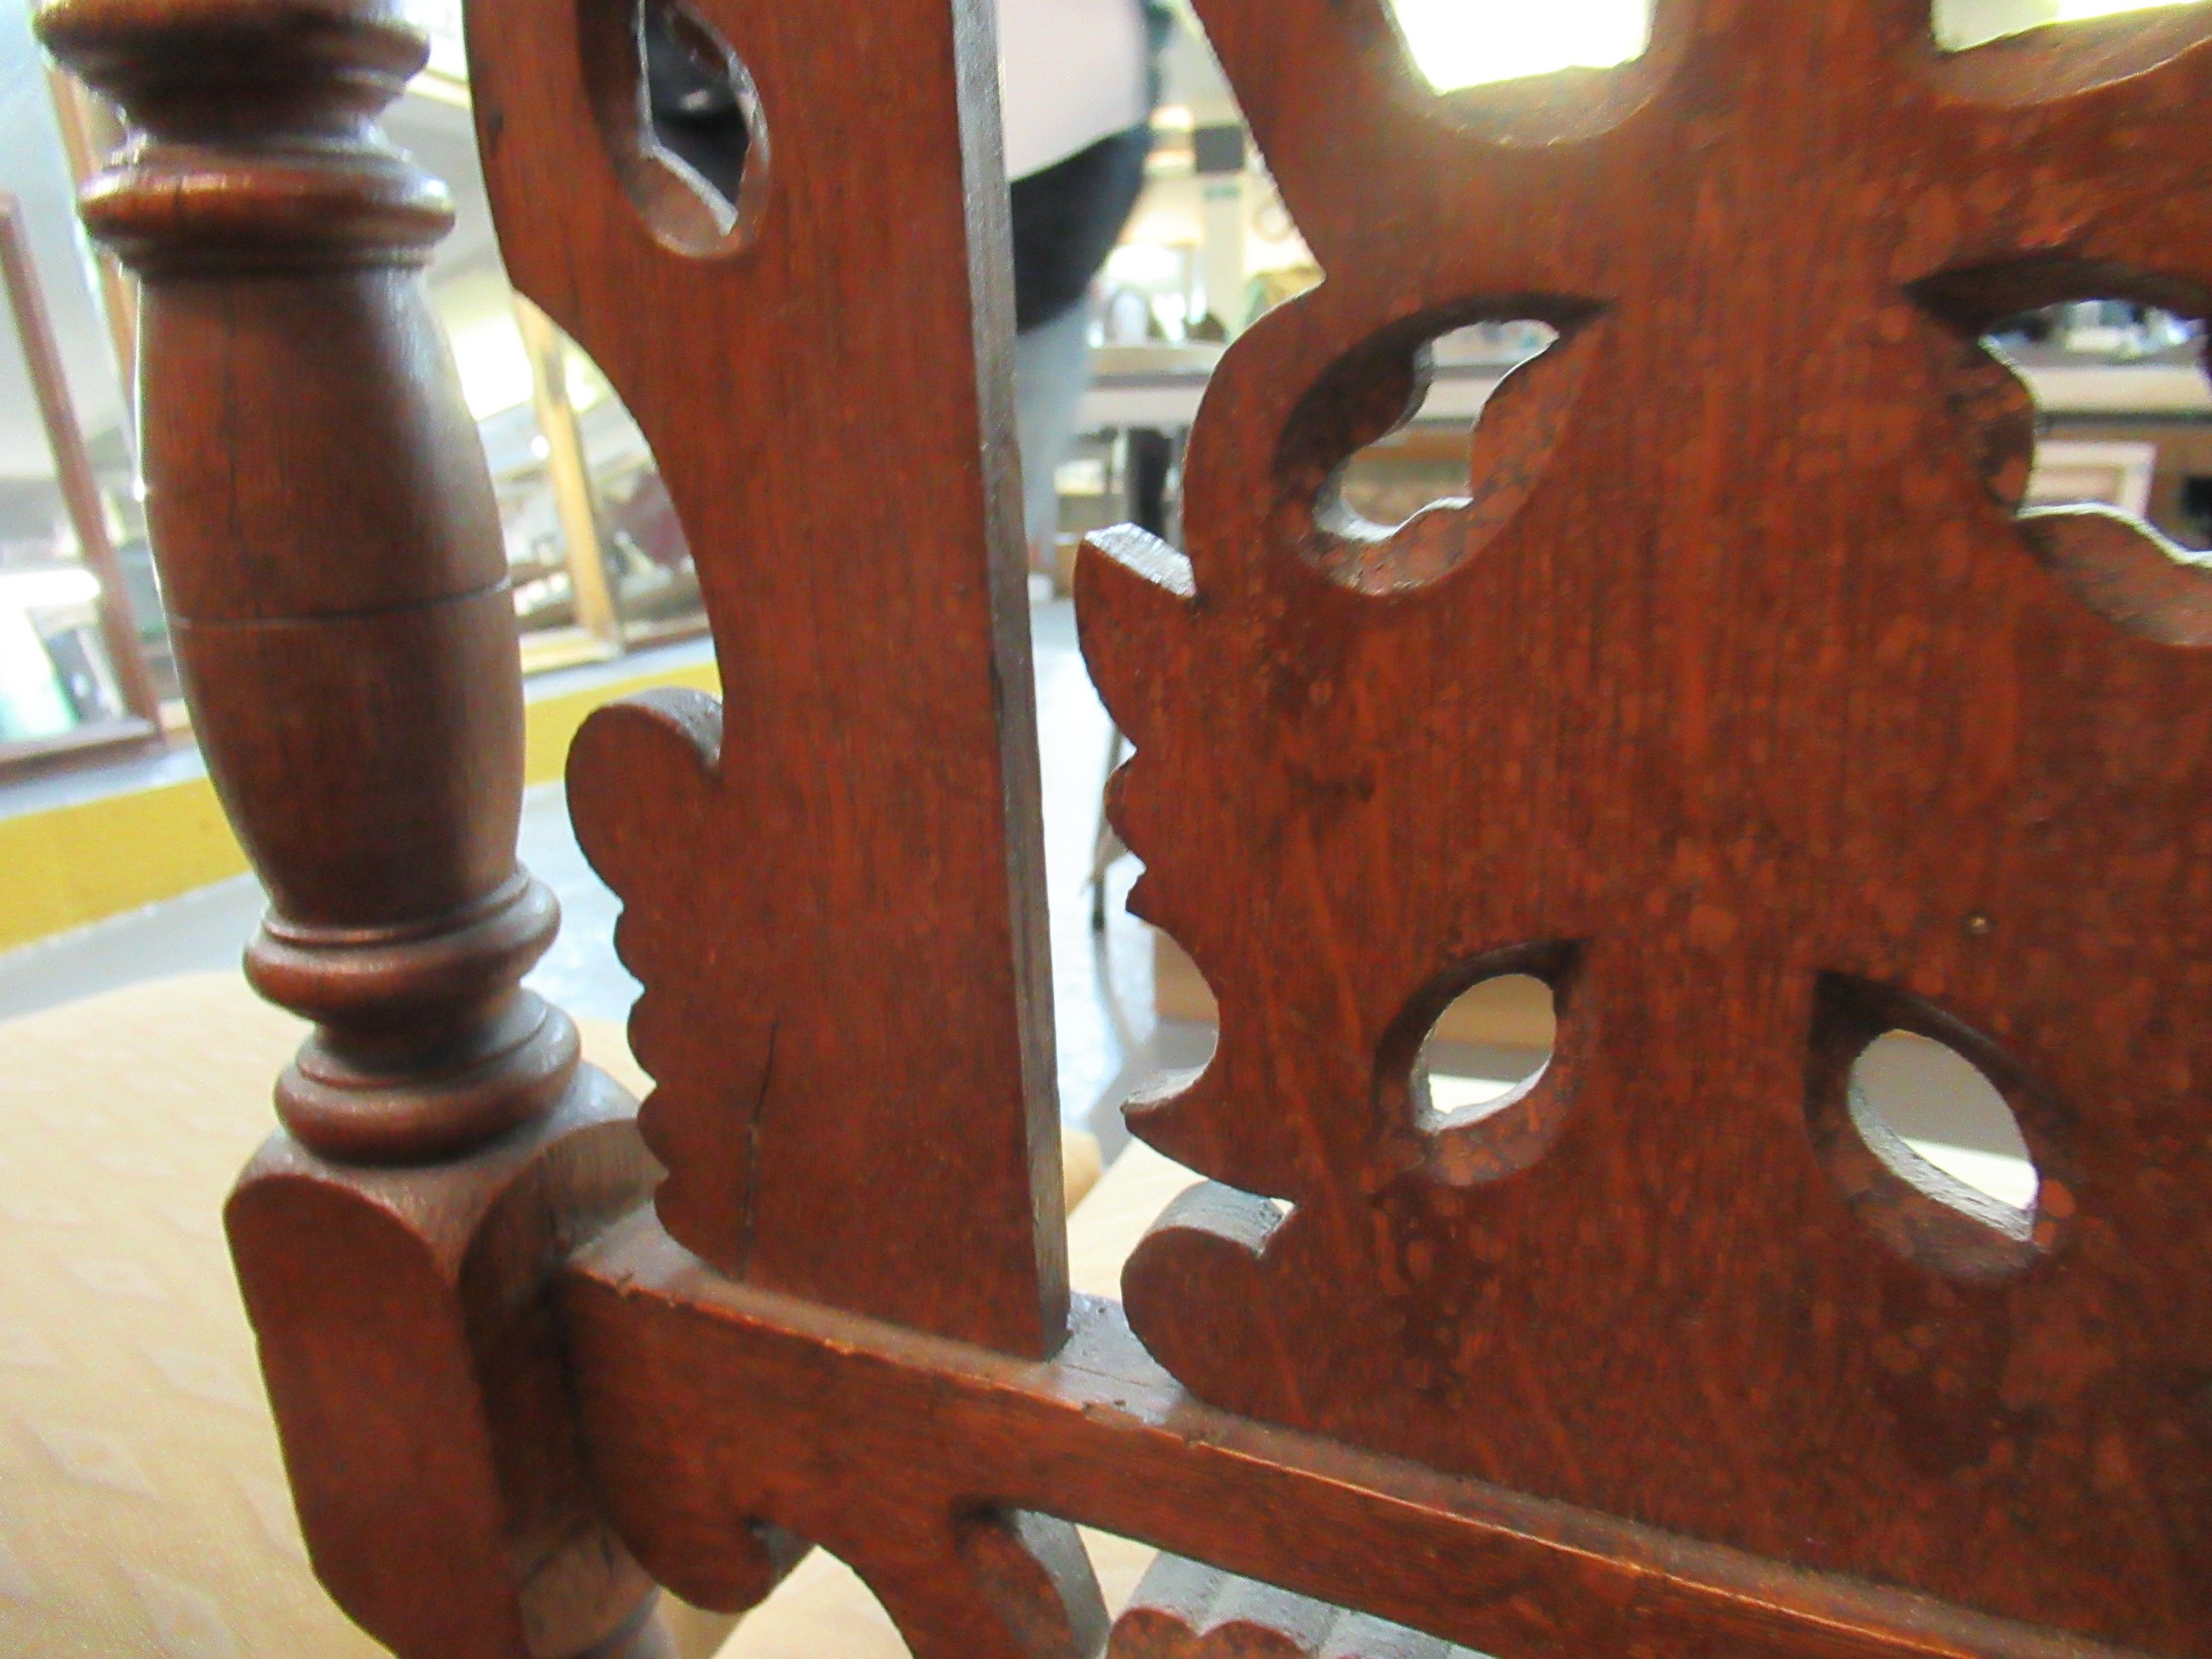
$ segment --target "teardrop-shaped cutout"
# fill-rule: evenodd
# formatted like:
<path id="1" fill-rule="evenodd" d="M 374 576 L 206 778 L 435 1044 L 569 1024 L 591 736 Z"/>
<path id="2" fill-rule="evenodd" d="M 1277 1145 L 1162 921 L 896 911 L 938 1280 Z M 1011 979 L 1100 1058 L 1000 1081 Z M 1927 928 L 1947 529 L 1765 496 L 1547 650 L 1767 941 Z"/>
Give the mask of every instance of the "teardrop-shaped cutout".
<path id="1" fill-rule="evenodd" d="M 1808 1119 L 1815 1152 L 1853 1210 L 1885 1244 L 1907 1259 L 1951 1279 L 1984 1281 L 2023 1272 L 2056 1247 L 2074 1206 L 2070 1193 L 2033 1151 L 2059 1116 L 2049 1096 L 1999 1047 L 1917 998 L 1847 975 L 1826 975 L 1820 985 L 1808 1079 Z"/>
<path id="2" fill-rule="evenodd" d="M 1551 1061 L 1557 1025 L 1554 994 L 1548 983 L 1529 973 L 1510 973 L 1481 981 L 1453 1000 L 1431 1027 L 1417 1061 L 1416 1086 L 1427 1089 L 1424 1127 L 1434 1130 L 1478 1121 L 1497 1111 L 1509 1097 L 1539 1075 Z"/>
<path id="3" fill-rule="evenodd" d="M 1385 1111 L 1407 1113 L 1434 1175 L 1455 1186 L 1498 1179 L 1534 1165 L 1555 1139 L 1565 1106 L 1552 1073 L 1560 1000 L 1576 956 L 1572 945 L 1555 942 L 1491 952 L 1462 964 L 1427 986 L 1395 1023 L 1382 1049 L 1377 1079 Z"/>
<path id="4" fill-rule="evenodd" d="M 581 39 L 586 82 L 603 143 L 629 197 L 658 240 L 677 252 L 701 258 L 732 252 L 747 240 L 765 198 L 769 150 L 768 133 L 751 75 L 728 43 L 682 0 L 582 0 Z"/>
<path id="5" fill-rule="evenodd" d="M 1907 1031 L 1891 1030 L 1876 1038 L 1861 1054 L 1850 1073 L 1855 1113 L 1896 1134 L 1909 1152 L 1951 1178 L 2024 1218 L 2033 1212 L 2039 1184 L 2033 1157 L 2008 1104 L 1988 1077 L 1962 1054 L 1942 1043 Z"/>

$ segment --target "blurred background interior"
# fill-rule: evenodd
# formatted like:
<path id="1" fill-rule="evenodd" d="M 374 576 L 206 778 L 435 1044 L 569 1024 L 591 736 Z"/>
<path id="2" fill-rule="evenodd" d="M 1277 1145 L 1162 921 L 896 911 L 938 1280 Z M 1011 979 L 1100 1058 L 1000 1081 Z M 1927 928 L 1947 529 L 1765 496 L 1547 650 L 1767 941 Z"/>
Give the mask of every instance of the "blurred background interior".
<path id="1" fill-rule="evenodd" d="M 70 198 L 119 137 L 110 113 L 49 69 L 31 37 L 27 0 L 0 0 L 0 175 L 9 305 L 0 337 L 0 1012 L 21 1012 L 136 975 L 232 962 L 259 904 L 192 752 L 146 538 L 131 417 L 133 301 L 128 278 L 80 234 Z M 1065 596 L 1074 548 L 1088 529 L 1133 518 L 1176 538 L 1182 448 L 1213 362 L 1257 319 L 1322 279 L 1185 3 L 1161 52 L 1143 189 L 1081 314 L 1092 353 L 1063 448 L 1044 458 L 1052 490 L 1030 538 L 1065 1109 L 1073 1118 L 1116 1097 L 1133 1067 L 1203 1053 L 1211 1000 L 1188 964 L 1120 911 L 1132 868 L 1099 831 L 1099 787 L 1115 738 L 1083 675 Z M 508 288 L 476 158 L 458 0 L 410 0 L 434 45 L 428 66 L 391 112 L 389 134 L 453 189 L 459 218 L 428 274 L 499 494 L 526 669 L 532 677 L 531 861 L 562 885 L 570 934 L 541 975 L 581 1012 L 619 1017 L 635 990 L 606 943 L 613 904 L 574 852 L 555 785 L 564 738 L 590 705 L 644 684 L 713 679 L 696 579 L 684 538 L 644 440 L 599 369 Z M 2041 412 L 2033 500 L 2104 502 L 2146 518 L 2183 549 L 2212 546 L 2212 392 L 2201 367 L 2203 322 L 2111 298 L 2013 319 L 1992 340 L 2026 379 Z M 1412 57 L 1439 90 L 1634 58 L 1647 44 L 1648 0 L 1393 0 Z M 1467 489 L 1470 429 L 1500 379 L 1553 337 L 1541 321 L 1498 318 L 1437 340 L 1433 385 L 1418 416 L 1357 457 L 1345 484 L 1348 503 L 1382 526 Z M 2144 8 L 2112 0 L 1936 0 L 1940 45 L 1955 49 L 2035 25 Z M 1470 1075 L 1510 1075 L 1541 1060 L 1549 1010 L 1535 1004 L 1470 1027 Z M 849 603 L 870 604 L 866 562 L 854 559 Z"/>

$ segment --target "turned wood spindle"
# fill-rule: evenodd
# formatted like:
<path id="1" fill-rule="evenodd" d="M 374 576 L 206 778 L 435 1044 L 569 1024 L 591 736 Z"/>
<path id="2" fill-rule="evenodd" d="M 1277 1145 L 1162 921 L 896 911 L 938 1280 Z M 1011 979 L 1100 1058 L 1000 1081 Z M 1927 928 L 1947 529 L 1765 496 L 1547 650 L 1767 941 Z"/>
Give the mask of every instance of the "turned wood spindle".
<path id="1" fill-rule="evenodd" d="M 256 987 L 318 1024 L 276 1089 L 283 1125 L 229 1200 L 226 1221 L 315 1571 L 350 1616 L 404 1659 L 647 1659 L 666 1650 L 650 1612 L 653 1587 L 598 1515 L 572 1417 L 550 1279 L 565 1249 L 645 1200 L 653 1176 L 627 1097 L 579 1060 L 574 1025 L 517 984 L 558 927 L 554 897 L 516 866 L 524 723 L 515 628 L 495 496 L 420 270 L 453 215 L 446 191 L 386 143 L 374 120 L 425 59 L 426 42 L 386 0 L 59 0 L 39 21 L 48 46 L 127 112 L 132 142 L 83 194 L 85 220 L 143 279 L 140 405 L 150 524 L 186 691 L 214 781 L 273 903 L 246 961 Z"/>
<path id="2" fill-rule="evenodd" d="M 384 141 L 373 119 L 423 59 L 422 40 L 392 6 L 360 0 L 183 6 L 140 0 L 65 0 L 42 15 L 52 48 L 129 112 L 135 141 L 84 192 L 86 222 L 143 278 L 143 424 L 149 513 L 185 687 L 212 775 L 273 904 L 247 962 L 256 987 L 319 1026 L 277 1090 L 281 1117 L 303 1145 L 337 1159 L 395 1162 L 439 1156 L 483 1141 L 547 1109 L 574 1071 L 576 1042 L 567 1018 L 514 987 L 558 927 L 556 901 L 514 863 L 523 753 L 520 684 L 496 501 L 418 270 L 453 218 L 448 193 Z"/>

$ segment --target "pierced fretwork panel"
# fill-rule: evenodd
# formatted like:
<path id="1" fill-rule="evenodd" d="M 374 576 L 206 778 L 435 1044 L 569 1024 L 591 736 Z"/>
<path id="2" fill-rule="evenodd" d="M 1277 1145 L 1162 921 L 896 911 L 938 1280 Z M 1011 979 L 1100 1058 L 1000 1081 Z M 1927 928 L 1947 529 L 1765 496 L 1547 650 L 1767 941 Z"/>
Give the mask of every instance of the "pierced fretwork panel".
<path id="1" fill-rule="evenodd" d="M 2033 427 L 2022 391 L 1975 341 L 2026 307 L 2117 293 L 2202 318 L 2212 306 L 2212 18 L 2197 7 L 1938 53 L 1923 0 L 1660 0 L 1650 52 L 1628 65 L 1438 98 L 1414 75 L 1381 0 L 1200 0 L 1200 10 L 1327 281 L 1258 325 L 1224 359 L 1194 434 L 1187 474 L 1188 560 L 1127 530 L 1087 546 L 1078 591 L 1090 663 L 1137 754 L 1115 786 L 1116 822 L 1148 867 L 1136 903 L 1188 948 L 1220 1000 L 1221 1048 L 1196 1082 L 1132 1114 L 1139 1134 L 1212 1176 L 1158 1223 L 1124 1280 L 1133 1328 L 1182 1383 L 1215 1404 L 1715 1541 L 2167 1655 L 2212 1655 L 2212 675 L 2205 577 L 2113 517 L 2018 515 Z M 1481 315 L 1542 317 L 1562 337 L 1523 372 L 1533 410 L 1477 460 L 1513 478 L 1364 546 L 1330 503 L 1334 470 L 1405 410 L 1420 341 Z M 1859 1054 L 1892 1030 L 1942 1043 L 1988 1079 L 2017 1121 L 2039 1181 L 2023 1205 L 1988 1199 L 1927 1164 L 1850 1094 Z M 1549 981 L 1560 1019 L 1553 1063 L 1503 1104 L 1441 1112 L 1414 1085 L 1419 1044 L 1453 994 L 1516 971 Z"/>

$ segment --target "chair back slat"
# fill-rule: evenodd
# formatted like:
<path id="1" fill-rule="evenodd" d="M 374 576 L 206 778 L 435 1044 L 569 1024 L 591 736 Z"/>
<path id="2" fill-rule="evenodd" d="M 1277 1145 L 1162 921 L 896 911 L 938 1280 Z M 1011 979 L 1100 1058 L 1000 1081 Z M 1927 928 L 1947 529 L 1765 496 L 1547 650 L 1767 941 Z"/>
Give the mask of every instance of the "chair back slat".
<path id="1" fill-rule="evenodd" d="M 476 0 L 469 13 L 473 92 L 492 202 L 511 276 L 605 370 L 650 441 L 699 569 L 722 678 L 722 701 L 663 695 L 596 716 L 571 759 L 571 802 L 583 848 L 625 904 L 620 948 L 646 988 L 632 1041 L 658 1085 L 641 1121 L 671 1173 L 658 1202 L 671 1234 L 729 1273 L 851 1309 L 1025 1352 L 1049 1352 L 1065 1323 L 1066 1293 L 1027 611 L 1006 370 L 1012 323 L 989 34 L 973 7 L 888 0 L 832 22 L 823 11 L 705 0 L 673 23 L 724 64 L 751 125 L 740 180 L 718 187 L 662 152 L 642 126 L 640 9 L 624 0 Z"/>

